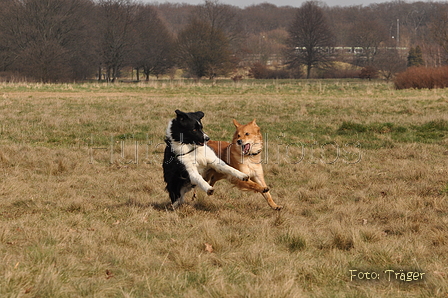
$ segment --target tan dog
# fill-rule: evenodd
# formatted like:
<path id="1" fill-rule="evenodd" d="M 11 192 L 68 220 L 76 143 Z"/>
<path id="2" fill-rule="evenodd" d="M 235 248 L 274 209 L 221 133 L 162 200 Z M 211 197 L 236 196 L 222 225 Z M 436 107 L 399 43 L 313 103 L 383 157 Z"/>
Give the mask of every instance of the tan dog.
<path id="1" fill-rule="evenodd" d="M 213 149 L 213 150 L 220 159 L 238 170 L 248 175 L 250 179 L 247 181 L 242 181 L 211 170 L 207 172 L 204 178 L 213 186 L 219 179 L 228 178 L 234 185 L 243 190 L 250 190 L 261 193 L 272 209 L 279 210 L 284 208 L 276 204 L 269 193 L 269 189 L 265 183 L 262 165 L 261 154 L 263 147 L 263 141 L 259 126 L 256 124 L 255 120 L 245 125 L 240 124 L 235 120 L 233 120 L 236 130 L 231 143 L 223 141 L 208 141 L 207 145 Z"/>

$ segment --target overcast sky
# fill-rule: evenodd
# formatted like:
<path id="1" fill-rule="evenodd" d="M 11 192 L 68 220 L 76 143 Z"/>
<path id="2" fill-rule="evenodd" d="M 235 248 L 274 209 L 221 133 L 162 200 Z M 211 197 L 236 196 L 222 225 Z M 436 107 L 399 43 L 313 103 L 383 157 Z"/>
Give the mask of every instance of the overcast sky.
<path id="1" fill-rule="evenodd" d="M 253 5 L 264 3 L 266 2 L 274 4 L 277 6 L 287 6 L 300 7 L 305 0 L 272 0 L 268 1 L 264 0 L 221 0 L 218 2 L 225 4 L 233 5 L 234 6 L 238 6 L 242 8 Z M 321 2 L 323 2 L 330 6 L 345 6 L 362 5 L 366 6 L 373 3 L 389 2 L 393 0 L 326 0 Z M 195 5 L 204 3 L 204 0 L 159 0 L 157 1 L 145 0 L 142 2 L 147 2 L 149 3 L 154 2 L 163 3 L 167 2 L 172 3 L 186 3 Z"/>

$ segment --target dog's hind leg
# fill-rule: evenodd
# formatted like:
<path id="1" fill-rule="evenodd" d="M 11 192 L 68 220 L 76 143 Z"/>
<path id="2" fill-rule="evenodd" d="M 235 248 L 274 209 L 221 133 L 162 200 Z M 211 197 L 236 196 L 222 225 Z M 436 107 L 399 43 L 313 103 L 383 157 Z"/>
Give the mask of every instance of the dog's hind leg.
<path id="1" fill-rule="evenodd" d="M 226 176 L 227 175 L 223 174 L 217 172 L 214 172 L 212 176 L 211 174 L 211 177 L 207 177 L 210 185 L 213 187 L 217 181 L 221 180 L 222 179 L 226 178 Z M 237 178 L 233 178 L 236 180 L 237 180 Z M 238 181 L 240 181 L 239 179 Z"/>
<path id="2" fill-rule="evenodd" d="M 186 193 L 192 189 L 192 187 L 190 186 L 183 186 L 178 194 L 178 196 L 176 196 L 174 201 L 174 203 L 172 198 L 172 206 L 175 210 L 177 208 L 184 203 L 184 198 Z M 171 194 L 170 192 L 170 196 L 171 198 Z"/>
<path id="3" fill-rule="evenodd" d="M 180 197 L 180 188 L 178 187 L 170 187 L 169 189 L 167 188 L 171 202 L 173 206 L 177 206 L 179 204 L 178 201 Z"/>

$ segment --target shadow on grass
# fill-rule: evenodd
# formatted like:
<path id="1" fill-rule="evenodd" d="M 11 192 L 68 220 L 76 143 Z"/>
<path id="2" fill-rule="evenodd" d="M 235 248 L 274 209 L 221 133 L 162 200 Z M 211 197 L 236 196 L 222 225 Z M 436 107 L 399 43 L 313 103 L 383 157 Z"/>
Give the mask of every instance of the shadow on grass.
<path id="1" fill-rule="evenodd" d="M 219 211 L 219 208 L 214 204 L 203 199 L 195 199 L 192 201 L 188 201 L 183 204 L 175 209 L 172 206 L 171 202 L 167 201 L 159 202 L 152 202 L 144 203 L 137 201 L 133 199 L 128 199 L 126 202 L 112 206 L 114 208 L 128 207 L 132 207 L 144 209 L 151 208 L 157 211 L 165 211 L 167 212 L 182 211 L 188 208 L 193 209 L 197 211 L 209 212 L 214 213 Z"/>

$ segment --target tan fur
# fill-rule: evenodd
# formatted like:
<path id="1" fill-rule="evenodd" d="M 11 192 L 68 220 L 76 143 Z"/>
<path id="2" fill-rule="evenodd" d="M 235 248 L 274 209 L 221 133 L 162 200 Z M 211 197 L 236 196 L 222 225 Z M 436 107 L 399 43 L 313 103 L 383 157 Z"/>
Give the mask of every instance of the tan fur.
<path id="1" fill-rule="evenodd" d="M 242 181 L 225 175 L 212 170 L 207 172 L 205 180 L 210 182 L 211 187 L 219 180 L 226 178 L 240 189 L 245 190 L 250 190 L 261 193 L 271 208 L 278 210 L 284 208 L 276 204 L 273 200 L 264 179 L 261 156 L 261 152 L 263 148 L 263 141 L 259 126 L 256 124 L 255 120 L 245 125 L 241 125 L 235 120 L 233 120 L 236 130 L 231 144 L 224 141 L 208 141 L 207 145 L 213 149 L 219 158 L 238 170 L 246 174 L 251 178 L 247 181 Z M 243 152 L 245 147 L 248 152 Z"/>

